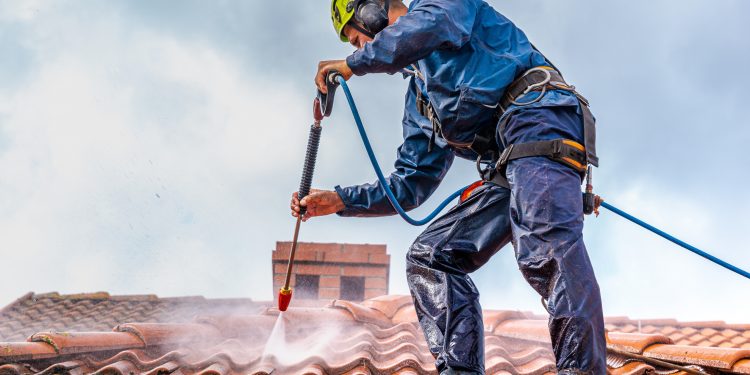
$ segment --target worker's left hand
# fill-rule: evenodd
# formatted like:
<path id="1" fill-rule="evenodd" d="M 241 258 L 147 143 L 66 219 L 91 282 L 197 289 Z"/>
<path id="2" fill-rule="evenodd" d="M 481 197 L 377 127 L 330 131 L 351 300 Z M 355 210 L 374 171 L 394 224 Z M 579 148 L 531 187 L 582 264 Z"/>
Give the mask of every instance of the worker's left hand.
<path id="1" fill-rule="evenodd" d="M 292 216 L 297 217 L 299 216 L 300 208 L 302 206 L 306 207 L 306 213 L 302 218 L 303 222 L 314 216 L 322 216 L 337 213 L 345 208 L 343 201 L 336 191 L 321 190 L 315 189 L 311 189 L 310 194 L 308 195 L 300 201 L 297 192 L 293 193 L 291 202 Z"/>
<path id="2" fill-rule="evenodd" d="M 353 73 L 346 62 L 346 60 L 331 60 L 327 61 L 323 61 L 319 62 L 318 70 L 315 79 L 316 86 L 318 87 L 318 90 L 327 95 L 327 86 L 325 81 L 327 75 L 329 71 L 334 70 L 338 71 L 343 76 L 344 80 L 348 80 L 353 74 Z"/>

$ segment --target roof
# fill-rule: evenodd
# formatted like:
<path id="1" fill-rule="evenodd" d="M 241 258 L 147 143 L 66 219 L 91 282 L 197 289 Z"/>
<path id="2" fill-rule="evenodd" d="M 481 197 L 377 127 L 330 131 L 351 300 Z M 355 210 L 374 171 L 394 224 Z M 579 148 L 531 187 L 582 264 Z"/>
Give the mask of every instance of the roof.
<path id="1" fill-rule="evenodd" d="M 147 374 L 435 374 L 433 359 L 425 343 L 409 296 L 384 296 L 357 303 L 340 300 L 322 301 L 307 307 L 293 301 L 292 307 L 279 318 L 279 312 L 272 306 L 247 300 L 211 300 L 197 298 L 198 304 L 211 305 L 213 301 L 243 308 L 199 310 L 191 319 L 186 319 L 187 313 L 175 315 L 183 321 L 169 321 L 168 314 L 160 316 L 159 322 L 140 322 L 137 315 L 128 323 L 121 322 L 107 329 L 92 328 L 87 330 L 49 330 L 33 333 L 25 340 L 8 340 L 0 345 L 0 374 L 54 373 Z M 680 345 L 663 333 L 643 333 L 643 321 L 640 333 L 614 332 L 611 327 L 626 323 L 626 318 L 608 319 L 608 365 L 613 375 L 656 374 L 717 373 L 750 374 L 750 349 Z M 553 374 L 555 369 L 545 317 L 526 312 L 484 310 L 486 363 L 487 374 Z M 37 295 L 31 294 L 6 307 L 0 314 L 0 326 L 16 323 L 11 316 L 27 316 L 22 306 L 30 311 L 39 310 L 29 299 L 49 303 L 51 310 L 61 312 L 70 318 L 71 327 L 92 316 L 85 309 L 56 307 L 71 300 L 71 296 Z M 108 301 L 123 301 L 128 299 L 104 294 L 90 300 L 93 306 Z M 83 305 L 91 295 L 78 295 L 75 301 Z M 688 323 L 669 321 L 671 325 L 689 327 Z M 722 332 L 720 324 L 715 321 L 712 329 Z M 40 314 L 41 320 L 55 318 L 50 315 Z M 163 299 L 148 297 L 152 303 Z M 108 315 L 103 308 L 98 314 Z"/>
<path id="2" fill-rule="evenodd" d="M 628 333 L 658 334 L 668 336 L 675 344 L 680 345 L 750 349 L 750 324 L 727 324 L 723 321 L 681 322 L 671 319 L 653 319 L 637 320 L 624 317 L 612 317 L 606 319 L 605 326 L 607 330 Z"/>
<path id="3" fill-rule="evenodd" d="M 241 311 L 245 313 L 257 311 L 263 307 L 247 299 L 207 299 L 199 296 L 167 298 L 160 298 L 154 295 L 111 296 L 105 292 L 65 295 L 54 293 L 41 294 L 28 293 L 4 308 L 0 312 L 0 342 L 24 340 L 32 334 L 43 330 L 62 331 L 106 331 L 119 324 L 130 322 L 157 323 L 177 323 L 190 322 L 197 315 L 219 312 Z"/>

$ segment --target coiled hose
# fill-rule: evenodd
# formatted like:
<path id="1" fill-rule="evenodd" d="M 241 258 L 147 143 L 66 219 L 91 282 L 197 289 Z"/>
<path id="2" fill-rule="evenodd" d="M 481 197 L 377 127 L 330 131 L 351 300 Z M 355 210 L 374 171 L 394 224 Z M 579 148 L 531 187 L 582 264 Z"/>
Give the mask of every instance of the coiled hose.
<path id="1" fill-rule="evenodd" d="M 423 219 L 419 220 L 414 219 L 409 216 L 399 203 L 385 177 L 375 156 L 354 100 L 345 80 L 338 74 L 335 78 L 342 88 L 344 92 L 351 110 L 360 135 L 369 158 L 381 186 L 392 206 L 403 219 L 410 224 L 416 226 L 421 226 L 426 224 L 433 220 L 442 210 L 454 200 L 460 196 L 467 187 L 463 187 L 452 194 L 447 198 L 432 212 Z"/>
<path id="2" fill-rule="evenodd" d="M 302 175 L 298 191 L 298 198 L 300 201 L 307 196 L 310 192 L 314 170 L 322 132 L 322 127 L 317 121 L 311 126 L 309 135 Z M 300 206 L 300 216 L 304 216 L 306 212 L 306 206 Z"/>

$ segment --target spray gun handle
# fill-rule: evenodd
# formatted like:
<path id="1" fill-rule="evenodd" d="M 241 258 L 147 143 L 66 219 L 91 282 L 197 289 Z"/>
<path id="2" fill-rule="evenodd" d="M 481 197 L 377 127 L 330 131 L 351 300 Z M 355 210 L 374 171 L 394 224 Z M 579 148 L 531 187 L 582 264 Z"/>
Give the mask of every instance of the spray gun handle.
<path id="1" fill-rule="evenodd" d="M 321 122 L 324 117 L 322 112 L 320 99 L 321 98 L 317 97 L 314 99 L 313 106 L 313 117 L 315 122 Z"/>
<path id="2" fill-rule="evenodd" d="M 326 79 L 327 95 L 318 90 L 317 94 L 317 98 L 319 102 L 320 112 L 323 117 L 329 117 L 332 111 L 335 93 L 336 89 L 339 85 L 337 78 L 342 76 L 337 70 L 332 70 L 327 73 Z"/>

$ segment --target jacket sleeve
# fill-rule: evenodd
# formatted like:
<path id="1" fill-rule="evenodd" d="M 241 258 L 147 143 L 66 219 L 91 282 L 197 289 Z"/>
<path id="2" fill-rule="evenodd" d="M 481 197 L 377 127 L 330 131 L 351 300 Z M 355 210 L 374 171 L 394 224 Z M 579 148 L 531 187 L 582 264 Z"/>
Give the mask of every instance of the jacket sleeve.
<path id="1" fill-rule="evenodd" d="M 363 48 L 356 51 L 345 60 L 354 74 L 361 75 L 372 73 L 396 73 L 401 69 L 427 56 L 438 48 L 461 48 L 470 38 L 478 9 L 476 0 L 415 0 L 409 12 L 401 17 L 394 23 L 378 33 L 373 41 L 365 44 Z"/>
<path id="2" fill-rule="evenodd" d="M 455 155 L 446 147 L 436 145 L 428 152 L 429 138 L 419 126 L 419 121 L 429 122 L 415 110 L 415 84 L 413 78 L 406 96 L 406 106 L 403 121 L 403 130 L 404 140 L 402 145 L 398 148 L 394 171 L 386 179 L 400 205 L 407 211 L 419 206 L 435 191 L 452 164 Z M 390 203 L 378 180 L 373 183 L 344 187 L 336 186 L 335 189 L 342 199 L 346 208 L 337 213 L 341 216 L 369 217 L 393 215 L 397 213 Z"/>

